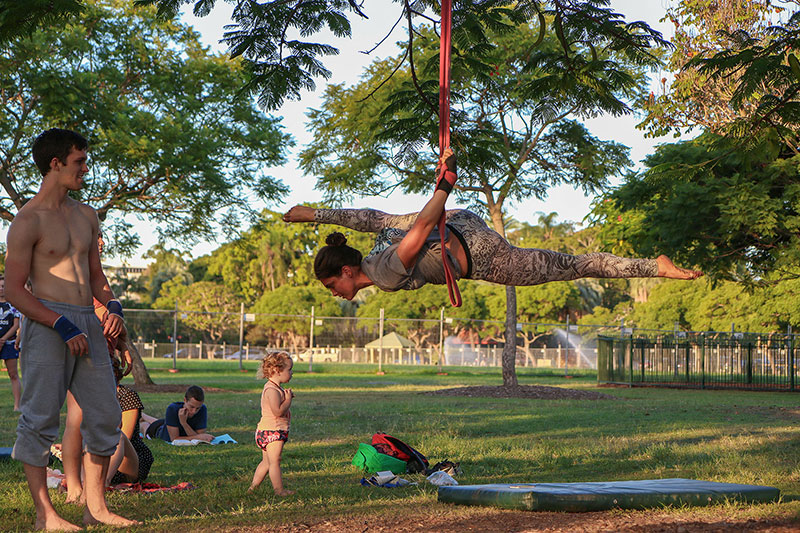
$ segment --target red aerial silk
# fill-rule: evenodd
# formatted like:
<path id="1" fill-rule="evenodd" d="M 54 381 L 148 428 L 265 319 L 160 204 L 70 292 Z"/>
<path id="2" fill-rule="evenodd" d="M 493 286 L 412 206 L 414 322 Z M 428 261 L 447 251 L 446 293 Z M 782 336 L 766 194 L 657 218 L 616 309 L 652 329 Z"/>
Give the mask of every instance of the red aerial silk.
<path id="1" fill-rule="evenodd" d="M 439 142 L 440 156 L 450 144 L 450 74 L 451 50 L 452 4 L 452 0 L 441 0 L 440 73 L 439 82 L 440 86 L 439 103 Z M 451 304 L 455 307 L 460 307 L 462 303 L 460 292 L 447 259 L 447 252 L 445 246 L 445 213 L 443 209 L 438 225 L 441 241 L 443 265 Z M 442 165 L 437 181 L 443 179 L 447 170 L 446 165 Z"/>

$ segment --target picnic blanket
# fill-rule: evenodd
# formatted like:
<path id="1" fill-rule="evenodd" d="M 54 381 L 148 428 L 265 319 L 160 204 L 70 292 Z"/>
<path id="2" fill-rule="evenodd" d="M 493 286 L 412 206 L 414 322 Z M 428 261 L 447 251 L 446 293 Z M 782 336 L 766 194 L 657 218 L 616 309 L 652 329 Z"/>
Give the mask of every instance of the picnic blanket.
<path id="1" fill-rule="evenodd" d="M 156 483 L 141 482 L 139 483 L 122 483 L 111 486 L 107 490 L 112 491 L 145 493 L 168 492 L 173 492 L 187 490 L 191 490 L 195 488 L 193 484 L 189 482 L 182 482 L 172 486 L 162 486 Z"/>

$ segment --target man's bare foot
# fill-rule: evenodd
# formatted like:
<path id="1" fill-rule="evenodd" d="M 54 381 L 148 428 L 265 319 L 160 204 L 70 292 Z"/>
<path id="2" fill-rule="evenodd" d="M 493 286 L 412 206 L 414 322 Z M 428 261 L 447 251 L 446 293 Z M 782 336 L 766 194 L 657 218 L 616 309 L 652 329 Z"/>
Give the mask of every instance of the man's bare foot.
<path id="1" fill-rule="evenodd" d="M 656 260 L 658 267 L 658 276 L 672 279 L 693 280 L 703 275 L 703 272 L 699 271 L 686 269 L 677 267 L 666 255 L 661 255 L 656 258 Z"/>
<path id="2" fill-rule="evenodd" d="M 67 521 L 56 514 L 54 514 L 49 516 L 41 518 L 37 516 L 35 523 L 35 530 L 42 531 L 79 531 L 83 529 Z"/>
<path id="3" fill-rule="evenodd" d="M 118 527 L 124 527 L 136 525 L 140 525 L 141 522 L 124 518 L 109 511 L 96 513 L 94 516 L 87 507 L 84 511 L 83 521 L 84 525 L 105 524 Z"/>
<path id="4" fill-rule="evenodd" d="M 295 491 L 287 489 L 283 489 L 279 491 L 276 490 L 275 493 L 278 497 L 279 496 L 283 497 L 291 495 L 295 493 Z"/>

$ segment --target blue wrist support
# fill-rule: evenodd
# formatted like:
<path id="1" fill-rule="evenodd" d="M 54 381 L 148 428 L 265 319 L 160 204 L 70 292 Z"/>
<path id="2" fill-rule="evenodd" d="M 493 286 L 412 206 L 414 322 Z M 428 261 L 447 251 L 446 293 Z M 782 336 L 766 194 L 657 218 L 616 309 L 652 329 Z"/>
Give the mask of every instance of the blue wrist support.
<path id="1" fill-rule="evenodd" d="M 61 315 L 54 324 L 53 327 L 60 335 L 65 343 L 76 336 L 84 334 L 81 330 L 65 317 Z"/>
<path id="2" fill-rule="evenodd" d="M 124 319 L 123 309 L 121 303 L 115 299 L 111 299 L 106 305 L 107 310 L 108 309 L 109 313 L 115 314 Z"/>

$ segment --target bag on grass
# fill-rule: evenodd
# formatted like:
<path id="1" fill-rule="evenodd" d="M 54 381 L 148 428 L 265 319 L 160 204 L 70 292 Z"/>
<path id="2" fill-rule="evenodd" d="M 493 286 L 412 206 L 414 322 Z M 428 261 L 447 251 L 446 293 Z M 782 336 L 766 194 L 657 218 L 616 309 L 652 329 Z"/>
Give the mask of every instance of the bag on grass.
<path id="1" fill-rule="evenodd" d="M 425 472 L 429 465 L 427 458 L 417 450 L 398 439 L 382 432 L 377 432 L 372 437 L 372 445 L 380 452 L 402 460 L 407 463 L 407 472 L 412 473 L 421 472 Z"/>
<path id="2" fill-rule="evenodd" d="M 374 473 L 384 471 L 390 471 L 395 474 L 400 474 L 406 472 L 406 462 L 386 454 L 381 453 L 374 447 L 368 444 L 360 443 L 357 451 L 352 461 L 353 465 L 369 473 Z"/>

